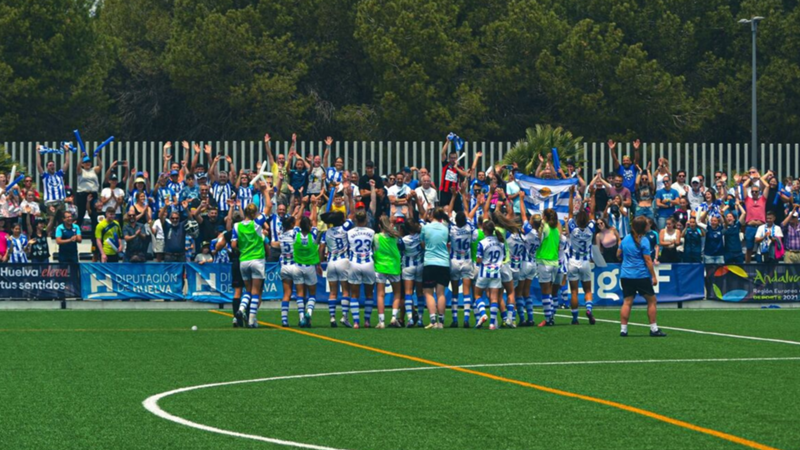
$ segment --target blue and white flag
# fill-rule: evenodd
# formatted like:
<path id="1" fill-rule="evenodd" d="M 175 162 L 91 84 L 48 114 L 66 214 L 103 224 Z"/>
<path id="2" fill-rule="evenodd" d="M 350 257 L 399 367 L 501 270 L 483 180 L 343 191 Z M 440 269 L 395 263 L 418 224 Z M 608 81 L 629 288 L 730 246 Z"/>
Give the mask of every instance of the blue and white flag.
<path id="1" fill-rule="evenodd" d="M 569 190 L 571 186 L 576 186 L 578 182 L 577 178 L 559 179 L 542 179 L 515 173 L 515 177 L 518 183 L 525 194 L 525 205 L 527 210 L 531 213 L 537 213 L 541 214 L 545 209 L 551 208 L 556 210 L 560 219 L 565 219 L 569 212 Z"/>

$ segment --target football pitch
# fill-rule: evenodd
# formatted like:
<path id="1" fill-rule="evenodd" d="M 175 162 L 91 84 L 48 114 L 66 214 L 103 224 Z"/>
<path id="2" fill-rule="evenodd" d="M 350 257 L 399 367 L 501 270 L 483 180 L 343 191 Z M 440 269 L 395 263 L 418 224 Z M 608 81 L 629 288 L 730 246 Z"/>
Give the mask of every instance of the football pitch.
<path id="1" fill-rule="evenodd" d="M 572 326 L 562 309 L 556 327 L 489 330 L 360 329 L 328 328 L 325 306 L 316 311 L 314 329 L 279 328 L 279 311 L 263 310 L 260 329 L 231 329 L 231 318 L 215 311 L 0 311 L 0 449 L 274 449 L 292 447 L 324 449 L 675 449 L 800 448 L 800 310 L 661 310 L 658 321 L 668 338 L 649 338 L 647 327 L 632 326 L 628 338 L 619 338 L 618 311 L 595 309 L 598 324 Z M 631 321 L 645 324 L 645 311 L 636 308 Z"/>

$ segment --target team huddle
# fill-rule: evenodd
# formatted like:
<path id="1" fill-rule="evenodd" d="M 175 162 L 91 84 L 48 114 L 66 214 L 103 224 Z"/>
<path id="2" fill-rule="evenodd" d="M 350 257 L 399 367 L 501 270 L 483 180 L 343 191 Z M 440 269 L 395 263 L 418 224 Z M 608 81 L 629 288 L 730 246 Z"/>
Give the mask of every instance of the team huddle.
<path id="1" fill-rule="evenodd" d="M 373 328 L 373 309 L 378 308 L 377 328 L 444 328 L 447 303 L 444 290 L 449 285 L 452 293 L 450 327 L 483 327 L 487 321 L 490 330 L 534 325 L 534 297 L 531 292 L 532 281 L 538 277 L 545 317 L 537 326 L 553 326 L 559 297 L 569 280 L 572 324 L 578 324 L 578 284 L 583 288 L 587 318 L 593 324 L 591 263 L 595 224 L 585 209 L 571 206 L 566 220 L 560 221 L 555 209 L 546 209 L 540 214 L 527 214 L 522 190 L 512 195 L 499 188 L 492 192 L 481 191 L 473 198 L 467 195 L 468 181 L 453 186 L 448 205 L 432 208 L 413 189 L 406 194 L 406 202 L 390 215 L 379 217 L 377 230 L 369 226 L 370 211 L 354 197 L 352 188 L 338 189 L 327 207 L 315 196 L 308 196 L 288 214 L 284 205 L 272 202 L 275 191 L 260 181 L 256 186 L 260 200 L 246 206 L 243 217 L 217 245 L 230 244 L 236 302 L 234 326 L 257 328 L 257 315 L 266 272 L 267 248 L 279 248 L 280 276 L 284 292 L 281 307 L 282 326 L 289 326 L 290 303 L 296 302 L 300 327 L 311 327 L 316 303 L 317 277 L 322 275 L 321 261 L 327 261 L 326 277 L 330 290 L 328 308 L 330 327 Z M 385 312 L 386 285 L 390 285 L 394 296 L 388 321 Z M 459 292 L 463 297 L 463 322 L 459 321 Z M 320 232 L 316 225 L 324 222 L 326 231 Z M 574 186 L 570 193 L 570 204 L 575 196 Z M 457 209 L 454 204 L 457 199 L 464 203 Z M 429 321 L 424 320 L 426 307 Z"/>

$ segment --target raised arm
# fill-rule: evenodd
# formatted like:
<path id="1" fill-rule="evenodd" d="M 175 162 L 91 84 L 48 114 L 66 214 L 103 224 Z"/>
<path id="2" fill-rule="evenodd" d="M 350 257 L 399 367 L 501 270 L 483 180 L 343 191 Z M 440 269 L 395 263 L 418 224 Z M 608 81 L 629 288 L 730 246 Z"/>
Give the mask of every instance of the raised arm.
<path id="1" fill-rule="evenodd" d="M 327 136 L 325 140 L 325 150 L 322 159 L 324 165 L 325 163 L 326 167 L 326 168 L 332 166 L 330 159 L 331 146 L 333 142 L 333 138 L 331 136 Z"/>
<path id="2" fill-rule="evenodd" d="M 613 166 L 615 171 L 619 170 L 620 164 L 615 150 L 616 146 L 616 142 L 612 140 L 608 140 L 608 145 L 613 161 Z"/>
<path id="3" fill-rule="evenodd" d="M 447 159 L 447 155 L 450 143 L 450 141 L 446 138 L 441 150 L 441 157 L 442 161 L 448 160 Z"/>
<path id="4" fill-rule="evenodd" d="M 570 193 L 568 207 L 569 211 L 568 212 L 568 218 L 570 221 L 573 217 L 574 213 L 573 214 L 574 208 L 574 203 L 575 187 L 571 185 L 570 189 Z"/>
<path id="5" fill-rule="evenodd" d="M 41 146 L 37 146 L 36 155 L 36 163 L 38 172 L 40 175 L 45 173 L 44 167 L 42 165 L 41 157 L 41 153 L 40 153 L 37 148 Z"/>
<path id="6" fill-rule="evenodd" d="M 633 163 L 638 166 L 640 155 L 639 151 L 641 144 L 640 140 L 636 139 L 633 143 L 634 149 L 634 158 Z"/>
<path id="7" fill-rule="evenodd" d="M 170 161 L 172 156 L 169 152 L 170 148 L 171 150 L 172 143 L 168 141 L 163 146 L 163 168 L 162 173 L 169 173 Z"/>
<path id="8" fill-rule="evenodd" d="M 269 134 L 265 134 L 264 139 L 265 146 L 265 150 L 266 150 L 270 168 L 275 164 L 275 159 L 271 149 L 270 143 L 270 139 L 271 139 Z"/>
<path id="9" fill-rule="evenodd" d="M 61 170 L 65 175 L 68 171 L 69 167 L 71 158 L 68 153 L 65 152 L 64 157 L 64 162 Z"/>
<path id="10" fill-rule="evenodd" d="M 199 143 L 194 143 L 193 148 L 194 153 L 192 157 L 190 170 L 187 172 L 187 176 L 191 175 L 194 172 L 199 161 L 201 150 Z"/>

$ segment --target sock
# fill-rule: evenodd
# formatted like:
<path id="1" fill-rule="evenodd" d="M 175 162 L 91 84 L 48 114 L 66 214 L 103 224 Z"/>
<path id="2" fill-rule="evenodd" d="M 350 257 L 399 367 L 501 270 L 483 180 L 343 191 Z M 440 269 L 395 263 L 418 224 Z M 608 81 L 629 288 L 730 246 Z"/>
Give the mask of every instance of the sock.
<path id="1" fill-rule="evenodd" d="M 570 295 L 565 285 L 564 287 L 562 287 L 559 294 L 560 294 L 560 302 L 559 300 L 560 305 L 564 305 L 565 307 L 570 304 Z"/>
<path id="2" fill-rule="evenodd" d="M 498 303 L 492 302 L 490 305 L 490 325 L 496 325 L 498 312 Z"/>
<path id="3" fill-rule="evenodd" d="M 590 299 L 590 301 L 586 301 L 585 305 L 587 313 L 592 313 L 593 307 L 593 303 Z"/>
<path id="4" fill-rule="evenodd" d="M 542 301 L 545 318 L 545 320 L 550 320 L 552 313 L 552 303 L 551 296 L 549 295 L 543 295 L 542 297 Z"/>
<path id="5" fill-rule="evenodd" d="M 417 301 L 417 312 L 419 319 L 417 319 L 421 322 L 424 315 L 425 305 L 425 299 L 418 296 Z"/>
<path id="6" fill-rule="evenodd" d="M 430 314 L 430 324 L 433 325 L 438 323 L 438 319 L 436 314 Z"/>
<path id="7" fill-rule="evenodd" d="M 621 332 L 623 333 L 627 333 L 628 331 L 628 326 L 627 324 L 623 324 L 622 326 L 621 324 Z"/>
<path id="8" fill-rule="evenodd" d="M 413 299 L 412 295 L 405 295 L 404 298 L 404 304 L 406 312 L 406 316 L 408 321 L 411 321 L 413 316 Z"/>
<path id="9" fill-rule="evenodd" d="M 437 323 L 444 323 L 444 315 L 442 314 L 438 314 L 437 317 Z"/>
<path id="10" fill-rule="evenodd" d="M 457 294 L 454 294 L 454 295 L 451 301 L 451 313 L 453 323 L 458 321 L 458 301 Z"/>
<path id="11" fill-rule="evenodd" d="M 249 304 L 250 300 L 251 297 L 249 293 L 244 293 L 241 298 L 239 308 L 238 308 L 242 313 L 246 312 L 247 308 Z"/>
<path id="12" fill-rule="evenodd" d="M 350 309 L 350 298 L 346 296 L 342 296 L 341 303 L 343 317 L 347 320 Z"/>
<path id="13" fill-rule="evenodd" d="M 359 300 L 357 299 L 352 299 L 350 305 L 350 309 L 352 313 L 354 324 L 360 324 L 360 309 Z"/>
<path id="14" fill-rule="evenodd" d="M 338 298 L 329 298 L 328 303 L 329 315 L 332 320 L 335 320 L 336 307 L 337 301 L 338 303 Z"/>
<path id="15" fill-rule="evenodd" d="M 296 296 L 295 297 L 300 320 L 304 320 L 305 314 L 304 299 L 300 297 Z"/>
<path id="16" fill-rule="evenodd" d="M 509 304 L 508 307 L 507 316 L 507 320 L 510 321 L 515 321 L 516 315 L 516 309 L 514 304 Z"/>
<path id="17" fill-rule="evenodd" d="M 471 296 L 468 295 L 464 297 L 464 321 L 468 323 L 471 315 L 471 306 L 472 300 Z"/>
<path id="18" fill-rule="evenodd" d="M 281 315 L 282 323 L 284 323 L 288 322 L 288 318 L 290 303 L 289 301 L 282 301 L 281 304 Z"/>
<path id="19" fill-rule="evenodd" d="M 524 299 L 527 316 L 527 320 L 532 322 L 533 320 L 534 308 L 534 302 L 533 297 L 528 297 Z"/>
<path id="20" fill-rule="evenodd" d="M 251 297 L 249 305 L 249 310 L 250 312 L 249 316 L 252 322 L 253 321 L 254 321 L 257 315 L 260 297 L 259 299 L 259 295 L 255 294 L 251 296 Z"/>
<path id="21" fill-rule="evenodd" d="M 306 306 L 307 308 L 307 313 L 309 317 L 310 318 L 313 314 L 314 309 L 316 300 L 314 296 L 310 296 L 308 299 Z"/>
<path id="22" fill-rule="evenodd" d="M 578 320 L 579 310 L 577 309 L 573 309 L 571 310 L 573 321 L 577 321 Z"/>
<path id="23" fill-rule="evenodd" d="M 384 323 L 385 321 L 385 314 L 381 313 L 379 315 L 379 321 L 380 323 Z"/>
<path id="24" fill-rule="evenodd" d="M 399 309 L 397 308 L 393 308 L 392 311 L 392 319 L 393 321 L 397 320 L 399 313 Z"/>
<path id="25" fill-rule="evenodd" d="M 365 312 L 364 317 L 365 315 L 365 321 L 369 323 L 371 316 L 374 305 L 374 299 L 372 298 L 366 298 L 365 301 Z"/>
<path id="26" fill-rule="evenodd" d="M 476 309 L 477 309 L 476 316 L 478 319 L 483 316 L 486 315 L 486 308 L 485 301 L 483 297 L 481 297 L 477 300 Z"/>
<path id="27" fill-rule="evenodd" d="M 238 311 L 240 309 L 241 305 L 241 298 L 235 297 L 234 297 L 232 301 L 232 310 L 234 313 Z M 234 321 L 235 323 L 235 318 Z"/>
<path id="28" fill-rule="evenodd" d="M 651 332 L 655 332 L 658 331 L 658 327 L 656 323 L 654 322 L 650 324 L 650 328 Z"/>

